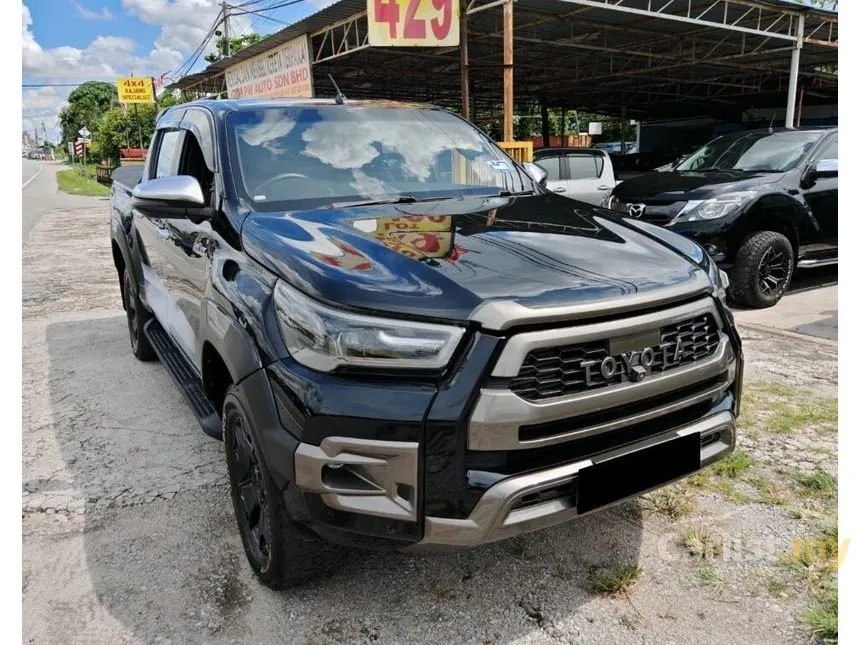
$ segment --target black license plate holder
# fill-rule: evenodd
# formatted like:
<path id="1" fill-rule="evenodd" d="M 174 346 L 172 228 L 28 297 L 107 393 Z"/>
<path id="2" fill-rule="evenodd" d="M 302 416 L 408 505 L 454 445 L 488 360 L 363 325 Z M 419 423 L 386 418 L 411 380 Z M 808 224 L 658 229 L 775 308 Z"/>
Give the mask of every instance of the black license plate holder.
<path id="1" fill-rule="evenodd" d="M 577 512 L 581 514 L 637 494 L 696 471 L 700 468 L 700 433 L 693 432 L 641 450 L 600 461 L 579 471 L 577 490 Z"/>

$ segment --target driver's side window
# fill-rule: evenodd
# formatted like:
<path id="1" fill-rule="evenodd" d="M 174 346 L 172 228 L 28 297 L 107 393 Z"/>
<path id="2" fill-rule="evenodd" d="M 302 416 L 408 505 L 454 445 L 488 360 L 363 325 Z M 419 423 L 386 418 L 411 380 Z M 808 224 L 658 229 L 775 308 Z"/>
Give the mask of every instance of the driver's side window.
<path id="1" fill-rule="evenodd" d="M 177 130 L 163 130 L 158 147 L 156 162 L 152 178 L 160 178 L 175 175 L 177 167 L 179 154 L 181 148 L 184 132 Z"/>
<path id="2" fill-rule="evenodd" d="M 838 135 L 834 135 L 826 142 L 820 151 L 816 154 L 816 161 L 821 160 L 834 160 L 838 159 L 838 140 L 837 142 Z"/>
<path id="3" fill-rule="evenodd" d="M 192 176 L 200 183 L 206 206 L 211 205 L 214 185 L 214 174 L 208 167 L 205 161 L 203 152 L 196 136 L 190 132 L 185 132 L 184 143 L 179 161 L 177 174 Z"/>

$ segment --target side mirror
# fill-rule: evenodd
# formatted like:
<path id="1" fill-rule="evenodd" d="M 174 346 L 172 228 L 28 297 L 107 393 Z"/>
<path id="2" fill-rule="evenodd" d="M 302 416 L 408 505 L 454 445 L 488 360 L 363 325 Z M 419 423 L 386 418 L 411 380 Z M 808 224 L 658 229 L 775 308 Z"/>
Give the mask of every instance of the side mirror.
<path id="1" fill-rule="evenodd" d="M 816 179 L 821 178 L 834 178 L 838 176 L 838 159 L 821 159 L 816 164 L 814 170 L 814 176 Z"/>
<path id="2" fill-rule="evenodd" d="M 527 162 L 522 165 L 528 174 L 538 185 L 545 186 L 548 176 L 548 172 L 540 166 L 532 162 Z"/>
<path id="3" fill-rule="evenodd" d="M 187 209 L 200 209 L 205 205 L 205 201 L 201 186 L 196 178 L 184 175 L 158 178 L 142 182 L 135 186 L 132 191 L 132 205 L 146 214 L 163 217 L 188 217 Z"/>

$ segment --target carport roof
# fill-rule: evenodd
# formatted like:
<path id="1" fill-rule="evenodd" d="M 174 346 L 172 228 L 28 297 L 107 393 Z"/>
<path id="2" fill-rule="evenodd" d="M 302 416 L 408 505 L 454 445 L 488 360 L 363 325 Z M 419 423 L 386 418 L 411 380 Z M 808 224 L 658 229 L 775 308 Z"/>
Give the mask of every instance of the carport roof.
<path id="1" fill-rule="evenodd" d="M 520 106 L 544 98 L 549 105 L 619 114 L 623 106 L 629 117 L 638 119 L 707 116 L 738 118 L 741 110 L 770 107 L 784 114 L 792 48 L 796 47 L 799 22 L 803 20 L 803 42 L 800 57 L 800 81 L 804 105 L 836 103 L 839 77 L 830 71 L 838 62 L 838 14 L 789 0 L 516 0 L 514 8 L 514 96 Z M 429 102 L 460 108 L 460 48 L 388 48 L 367 46 L 366 0 L 342 0 L 191 76 L 178 80 L 172 87 L 215 93 L 224 91 L 223 69 L 306 33 L 310 34 L 316 94 L 327 94 L 329 72 L 349 98 L 389 98 Z M 468 4 L 468 42 L 470 87 L 474 104 L 473 119 L 491 118 L 500 110 L 502 91 L 502 13 L 500 4 L 492 0 L 474 0 Z"/>

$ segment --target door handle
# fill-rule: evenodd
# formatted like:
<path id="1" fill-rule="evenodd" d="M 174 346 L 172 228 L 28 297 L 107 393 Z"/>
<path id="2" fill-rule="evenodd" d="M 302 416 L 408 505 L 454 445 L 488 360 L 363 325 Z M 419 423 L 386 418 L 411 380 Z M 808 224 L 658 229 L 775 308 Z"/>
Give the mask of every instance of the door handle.
<path id="1" fill-rule="evenodd" d="M 552 190 L 557 193 L 564 193 L 566 192 L 566 188 L 562 187 L 555 187 L 557 188 L 553 188 Z"/>
<path id="2" fill-rule="evenodd" d="M 600 185 L 599 187 L 598 185 L 598 190 L 608 190 L 612 187 L 608 185 Z"/>

